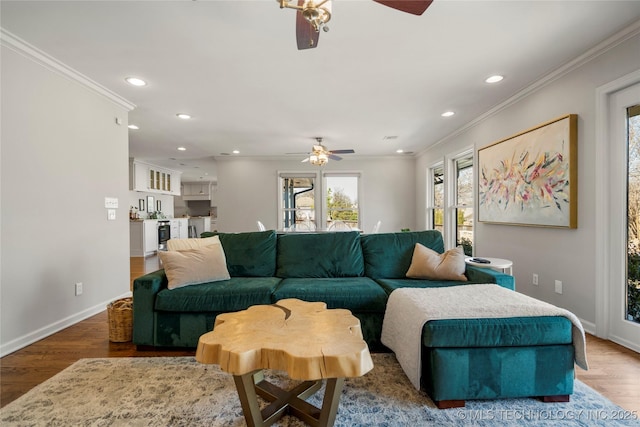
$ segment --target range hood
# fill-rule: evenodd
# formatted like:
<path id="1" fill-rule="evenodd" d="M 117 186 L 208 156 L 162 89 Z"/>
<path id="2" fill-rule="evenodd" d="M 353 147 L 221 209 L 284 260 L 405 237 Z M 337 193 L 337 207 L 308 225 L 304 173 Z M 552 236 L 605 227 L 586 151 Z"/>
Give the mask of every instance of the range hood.
<path id="1" fill-rule="evenodd" d="M 182 184 L 182 199 L 185 201 L 196 201 L 211 200 L 211 185 L 209 182 L 205 182 L 189 183 L 186 182 Z"/>

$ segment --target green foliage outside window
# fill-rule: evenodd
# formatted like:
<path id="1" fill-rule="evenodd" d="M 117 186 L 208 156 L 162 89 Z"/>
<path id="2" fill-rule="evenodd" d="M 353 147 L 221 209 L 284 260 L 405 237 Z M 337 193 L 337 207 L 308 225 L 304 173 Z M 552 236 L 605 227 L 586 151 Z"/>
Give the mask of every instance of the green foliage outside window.
<path id="1" fill-rule="evenodd" d="M 327 201 L 328 215 L 330 220 L 339 220 L 352 223 L 358 223 L 358 215 L 357 204 L 339 188 L 334 190 L 329 188 L 327 192 Z"/>

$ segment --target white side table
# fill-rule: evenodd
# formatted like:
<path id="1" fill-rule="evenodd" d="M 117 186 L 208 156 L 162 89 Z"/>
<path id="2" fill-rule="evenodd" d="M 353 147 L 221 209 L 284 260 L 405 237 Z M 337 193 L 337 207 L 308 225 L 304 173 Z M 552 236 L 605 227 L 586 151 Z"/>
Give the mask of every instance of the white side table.
<path id="1" fill-rule="evenodd" d="M 502 272 L 507 274 L 512 275 L 512 268 L 513 262 L 510 260 L 497 258 L 481 257 L 474 257 L 485 259 L 489 261 L 489 263 L 481 263 L 472 261 L 473 257 L 466 257 L 465 262 L 470 265 L 477 267 L 486 268 L 492 268 L 497 270 L 501 270 Z"/>

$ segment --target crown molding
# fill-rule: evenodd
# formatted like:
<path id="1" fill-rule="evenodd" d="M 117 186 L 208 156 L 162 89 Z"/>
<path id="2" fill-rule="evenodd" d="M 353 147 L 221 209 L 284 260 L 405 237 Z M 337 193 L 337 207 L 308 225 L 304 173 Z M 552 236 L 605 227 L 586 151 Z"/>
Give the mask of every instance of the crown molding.
<path id="1" fill-rule="evenodd" d="M 0 45 L 10 49 L 28 58 L 42 66 L 84 86 L 93 92 L 98 94 L 106 98 L 129 111 L 134 109 L 136 105 L 82 74 L 47 54 L 41 50 L 2 28 L 0 28 Z"/>
<path id="2" fill-rule="evenodd" d="M 418 156 L 421 156 L 433 148 L 467 131 L 485 120 L 516 103 L 560 78 L 579 68 L 592 60 L 633 37 L 640 34 L 640 20 L 639 20 L 601 42 L 581 55 L 539 79 L 503 102 L 497 105 L 475 119 L 471 121 L 417 153 Z"/>

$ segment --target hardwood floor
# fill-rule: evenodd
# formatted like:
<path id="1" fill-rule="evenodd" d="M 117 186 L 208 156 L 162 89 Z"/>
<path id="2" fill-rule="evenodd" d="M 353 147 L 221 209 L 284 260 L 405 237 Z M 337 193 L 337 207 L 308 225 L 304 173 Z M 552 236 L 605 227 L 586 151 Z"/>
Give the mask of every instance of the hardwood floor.
<path id="1" fill-rule="evenodd" d="M 109 343 L 107 315 L 105 311 L 0 359 L 0 407 L 6 405 L 31 389 L 82 358 L 121 357 L 194 356 L 195 350 L 138 351 L 132 343 Z M 586 371 L 576 368 L 577 378 L 584 382 L 616 404 L 629 411 L 635 411 L 640 418 L 640 354 L 611 342 L 587 335 L 587 350 L 590 369 Z M 131 258 L 131 282 L 136 277 L 159 268 L 157 257 Z"/>

